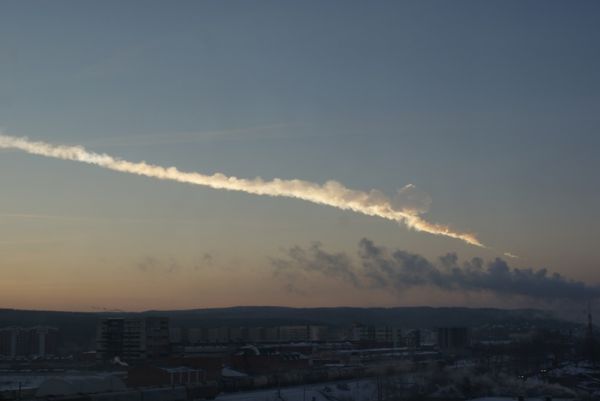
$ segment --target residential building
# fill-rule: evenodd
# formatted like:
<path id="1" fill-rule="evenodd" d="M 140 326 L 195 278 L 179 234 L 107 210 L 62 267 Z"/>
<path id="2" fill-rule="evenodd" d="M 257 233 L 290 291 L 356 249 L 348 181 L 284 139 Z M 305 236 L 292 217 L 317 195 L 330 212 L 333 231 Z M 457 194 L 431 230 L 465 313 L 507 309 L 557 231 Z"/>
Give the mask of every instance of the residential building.
<path id="1" fill-rule="evenodd" d="M 6 358 L 12 358 L 23 357 L 30 358 L 34 357 L 39 358 L 43 358 L 57 354 L 59 333 L 57 328 L 44 326 L 37 326 L 28 328 L 16 327 L 8 327 L 0 329 L 0 355 Z"/>
<path id="2" fill-rule="evenodd" d="M 469 328 L 463 327 L 442 327 L 437 329 L 437 335 L 438 345 L 441 350 L 459 350 L 467 348 L 470 342 Z"/>
<path id="3" fill-rule="evenodd" d="M 129 361 L 164 358 L 169 356 L 169 325 L 168 318 L 158 317 L 149 317 L 145 318 L 107 318 L 99 321 L 97 333 L 97 345 L 98 357 L 101 359 L 109 359 L 117 357 L 124 361 Z"/>

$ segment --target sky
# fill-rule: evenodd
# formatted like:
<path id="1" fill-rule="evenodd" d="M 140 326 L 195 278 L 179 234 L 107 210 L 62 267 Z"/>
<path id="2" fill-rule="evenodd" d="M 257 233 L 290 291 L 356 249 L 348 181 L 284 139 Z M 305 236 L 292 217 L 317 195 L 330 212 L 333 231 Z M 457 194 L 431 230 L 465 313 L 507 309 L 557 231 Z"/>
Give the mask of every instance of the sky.
<path id="1" fill-rule="evenodd" d="M 598 240 L 600 233 L 599 131 L 600 125 L 600 5 L 593 1 L 393 1 L 369 2 L 347 1 L 102 1 L 3 1 L 0 5 L 0 129 L 3 134 L 58 145 L 80 145 L 93 152 L 206 174 L 221 173 L 242 178 L 299 179 L 321 184 L 332 179 L 361 192 L 376 189 L 390 197 L 410 183 L 432 200 L 424 219 L 478 236 L 485 249 L 454 239 L 411 230 L 399 223 L 293 199 L 257 196 L 125 174 L 75 162 L 42 157 L 0 148 L 0 306 L 17 308 L 76 310 L 130 310 L 196 308 L 241 305 L 333 306 L 481 305 L 504 307 L 554 306 L 576 288 L 592 295 L 600 282 Z M 457 267 L 468 276 L 481 258 L 483 273 L 468 282 L 444 272 Z M 395 268 L 392 275 L 382 276 L 380 266 Z M 509 276 L 497 276 L 504 268 L 497 258 L 508 265 Z M 403 274 L 414 266 L 420 270 L 416 276 Z M 446 264 L 448 254 L 458 257 L 455 264 Z M 512 290 L 522 284 L 538 290 Z"/>

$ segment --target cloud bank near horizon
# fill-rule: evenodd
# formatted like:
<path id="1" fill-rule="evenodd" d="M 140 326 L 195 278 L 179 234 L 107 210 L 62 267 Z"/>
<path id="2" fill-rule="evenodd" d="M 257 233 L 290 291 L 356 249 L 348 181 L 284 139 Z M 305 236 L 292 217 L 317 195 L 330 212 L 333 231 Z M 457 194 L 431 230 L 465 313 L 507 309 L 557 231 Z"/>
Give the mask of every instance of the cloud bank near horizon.
<path id="1" fill-rule="evenodd" d="M 462 292 L 467 293 L 488 292 L 501 296 L 519 296 L 546 301 L 564 300 L 577 301 L 588 301 L 600 297 L 600 286 L 594 286 L 567 278 L 557 273 L 549 273 L 547 269 L 517 268 L 512 267 L 504 260 L 499 258 L 486 262 L 479 257 L 460 263 L 456 253 L 448 253 L 433 262 L 420 255 L 400 250 L 391 250 L 377 245 L 366 237 L 358 243 L 357 257 L 342 253 L 328 252 L 318 241 L 307 247 L 295 246 L 285 251 L 284 257 L 270 260 L 277 275 L 284 277 L 298 271 L 330 277 L 344 281 L 359 289 L 376 289 L 399 293 L 404 290 L 417 287 L 431 287 L 450 292 Z"/>
<path id="2" fill-rule="evenodd" d="M 431 199 L 411 184 L 404 187 L 391 199 L 378 190 L 363 191 L 350 189 L 338 182 L 331 180 L 321 184 L 295 179 L 287 180 L 276 178 L 272 180 L 264 180 L 259 177 L 252 179 L 244 179 L 217 173 L 210 175 L 194 172 L 183 172 L 174 167 L 164 167 L 143 162 L 131 162 L 105 154 L 91 152 L 80 146 L 53 145 L 45 142 L 28 140 L 28 138 L 9 136 L 0 133 L 0 149 L 14 149 L 41 156 L 86 163 L 115 171 L 218 189 L 243 192 L 258 195 L 293 198 L 397 222 L 417 231 L 456 239 L 480 247 L 485 247 L 475 235 L 454 230 L 445 225 L 429 222 L 420 216 L 428 210 Z"/>

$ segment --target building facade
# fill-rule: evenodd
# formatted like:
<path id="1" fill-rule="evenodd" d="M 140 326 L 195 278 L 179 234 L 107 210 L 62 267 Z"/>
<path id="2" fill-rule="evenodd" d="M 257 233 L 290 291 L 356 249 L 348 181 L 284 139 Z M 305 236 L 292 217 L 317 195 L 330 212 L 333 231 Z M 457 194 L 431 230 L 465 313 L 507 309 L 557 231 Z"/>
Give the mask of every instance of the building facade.
<path id="1" fill-rule="evenodd" d="M 158 317 L 148 317 L 146 318 L 107 318 L 99 321 L 97 332 L 97 350 L 98 358 L 105 360 L 114 358 L 118 358 L 124 361 L 133 361 L 149 359 L 156 359 L 168 357 L 170 353 L 169 330 L 169 323 L 168 318 Z"/>
<path id="2" fill-rule="evenodd" d="M 0 355 L 6 358 L 44 358 L 57 355 L 58 351 L 58 344 L 59 332 L 57 328 L 44 326 L 36 326 L 27 328 L 19 327 L 8 327 L 0 329 Z"/>
<path id="3" fill-rule="evenodd" d="M 442 327 L 437 329 L 437 335 L 438 347 L 442 350 L 448 350 L 453 351 L 466 349 L 470 343 L 470 333 L 468 328 L 464 327 Z"/>

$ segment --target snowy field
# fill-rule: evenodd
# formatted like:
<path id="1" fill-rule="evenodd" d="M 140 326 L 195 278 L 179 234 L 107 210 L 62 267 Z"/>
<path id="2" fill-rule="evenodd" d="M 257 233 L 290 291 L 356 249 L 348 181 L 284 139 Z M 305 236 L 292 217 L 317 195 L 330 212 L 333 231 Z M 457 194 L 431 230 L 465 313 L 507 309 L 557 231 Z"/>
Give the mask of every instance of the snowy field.
<path id="1" fill-rule="evenodd" d="M 370 401 L 377 399 L 376 387 L 374 382 L 370 380 L 357 380 L 355 381 L 348 381 L 328 383 L 321 383 L 312 385 L 282 388 L 280 392 L 276 389 L 270 389 L 255 391 L 237 393 L 223 394 L 217 397 L 215 401 L 335 401 L 339 400 Z"/>
<path id="2" fill-rule="evenodd" d="M 22 389 L 34 389 L 39 387 L 42 382 L 51 377 L 56 377 L 58 374 L 42 374 L 38 375 L 34 374 L 24 375 L 14 375 L 4 374 L 0 373 L 0 391 L 18 390 L 20 384 Z"/>

